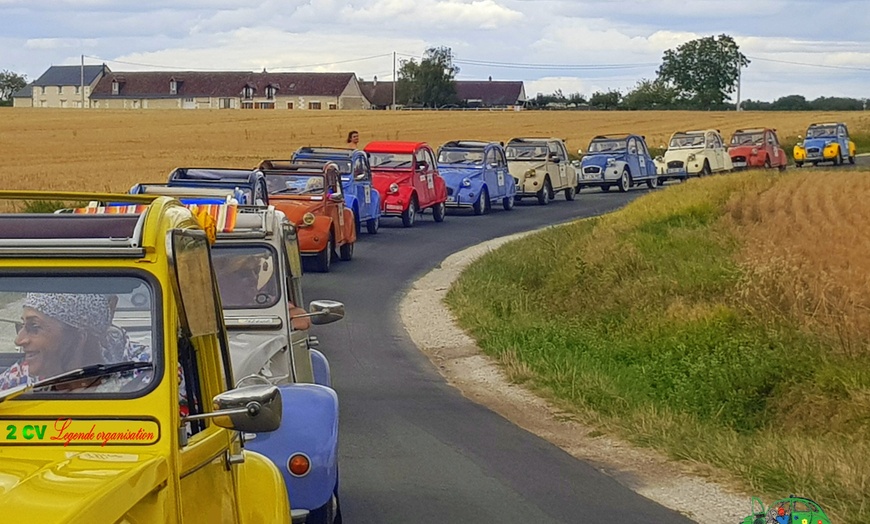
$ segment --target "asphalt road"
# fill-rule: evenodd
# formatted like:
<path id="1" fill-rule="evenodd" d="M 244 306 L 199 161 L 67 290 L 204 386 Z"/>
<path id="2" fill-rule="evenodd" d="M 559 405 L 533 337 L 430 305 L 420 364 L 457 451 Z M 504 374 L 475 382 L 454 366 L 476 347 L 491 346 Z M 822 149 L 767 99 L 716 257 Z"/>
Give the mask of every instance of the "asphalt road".
<path id="1" fill-rule="evenodd" d="M 304 279 L 306 300 L 325 298 L 343 301 L 348 315 L 341 322 L 312 329 L 331 362 L 333 380 L 340 399 L 340 493 L 343 515 L 346 523 L 500 523 L 599 522 L 632 523 L 688 522 L 685 518 L 637 494 L 579 460 L 469 400 L 447 385 L 426 357 L 417 350 L 400 324 L 397 308 L 407 286 L 452 253 L 492 238 L 613 210 L 648 190 L 636 188 L 626 194 L 586 190 L 572 203 L 561 197 L 546 207 L 524 202 L 508 213 L 498 207 L 490 216 L 450 213 L 444 223 L 436 224 L 429 213 L 411 229 L 402 228 L 399 219 L 384 219 L 378 235 L 360 235 L 353 261 L 336 263 L 329 274 L 307 273 Z"/>

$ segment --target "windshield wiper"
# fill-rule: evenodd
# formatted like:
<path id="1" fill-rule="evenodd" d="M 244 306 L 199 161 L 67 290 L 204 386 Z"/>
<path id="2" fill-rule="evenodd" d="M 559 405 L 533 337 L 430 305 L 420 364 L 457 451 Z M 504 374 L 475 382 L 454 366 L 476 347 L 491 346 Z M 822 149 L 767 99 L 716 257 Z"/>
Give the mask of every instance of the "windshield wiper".
<path id="1" fill-rule="evenodd" d="M 153 368 L 153 363 L 149 362 L 127 361 L 123 362 L 110 364 L 97 364 L 76 369 L 27 385 L 21 385 L 4 391 L 0 391 L 0 402 L 14 398 L 26 393 L 30 393 L 35 389 L 43 388 L 77 380 L 81 380 L 141 369 L 149 369 Z"/>

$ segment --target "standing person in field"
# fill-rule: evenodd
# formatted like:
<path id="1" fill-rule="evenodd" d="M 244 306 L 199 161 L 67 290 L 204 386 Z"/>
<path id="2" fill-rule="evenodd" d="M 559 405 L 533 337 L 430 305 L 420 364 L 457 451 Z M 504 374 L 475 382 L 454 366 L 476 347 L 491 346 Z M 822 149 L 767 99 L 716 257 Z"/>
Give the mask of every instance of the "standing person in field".
<path id="1" fill-rule="evenodd" d="M 351 130 L 348 134 L 346 141 L 347 147 L 351 147 L 357 150 L 359 141 L 359 132 L 355 130 Z"/>

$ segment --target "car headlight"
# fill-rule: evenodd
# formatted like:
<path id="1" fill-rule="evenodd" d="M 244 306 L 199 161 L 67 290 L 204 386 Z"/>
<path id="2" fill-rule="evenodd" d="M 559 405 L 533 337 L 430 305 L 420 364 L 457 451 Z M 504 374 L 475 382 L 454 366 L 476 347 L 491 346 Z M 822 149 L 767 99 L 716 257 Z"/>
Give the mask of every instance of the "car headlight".
<path id="1" fill-rule="evenodd" d="M 616 164 L 616 160 L 613 158 L 608 158 L 606 164 L 607 162 L 607 166 L 613 166 Z"/>
<path id="2" fill-rule="evenodd" d="M 693 153 L 688 155 L 687 160 L 689 162 L 693 161 L 696 159 L 696 155 Z"/>
<path id="3" fill-rule="evenodd" d="M 753 148 L 751 152 L 752 155 L 756 155 L 758 154 L 758 150 L 757 148 Z"/>
<path id="4" fill-rule="evenodd" d="M 525 178 L 531 178 L 535 176 L 536 176 L 536 170 L 534 169 L 529 169 L 525 174 Z"/>
<path id="5" fill-rule="evenodd" d="M 464 187 L 469 187 L 471 186 L 471 182 L 469 178 L 463 178 L 461 182 L 461 185 Z"/>
<path id="6" fill-rule="evenodd" d="M 398 193 L 399 188 L 398 184 L 394 183 L 393 183 L 389 186 L 388 193 L 390 194 L 394 194 Z"/>
<path id="7" fill-rule="evenodd" d="M 660 155 L 655 158 L 655 161 L 659 162 L 663 162 L 664 160 L 663 156 Z"/>
<path id="8" fill-rule="evenodd" d="M 303 215 L 302 220 L 303 225 L 307 226 L 311 226 L 315 221 L 315 216 L 312 212 L 308 212 Z"/>

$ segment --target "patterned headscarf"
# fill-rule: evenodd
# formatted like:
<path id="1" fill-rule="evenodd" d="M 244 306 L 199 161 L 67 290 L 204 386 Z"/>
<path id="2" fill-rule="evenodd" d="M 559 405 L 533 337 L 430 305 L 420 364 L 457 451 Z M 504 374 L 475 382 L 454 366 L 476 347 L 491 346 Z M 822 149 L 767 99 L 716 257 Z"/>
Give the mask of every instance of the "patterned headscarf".
<path id="1" fill-rule="evenodd" d="M 98 334 L 105 334 L 111 324 L 111 314 L 107 295 L 97 294 L 40 293 L 28 293 L 23 305 L 38 311 L 47 316 L 57 320 L 74 328 L 85 330 Z"/>

